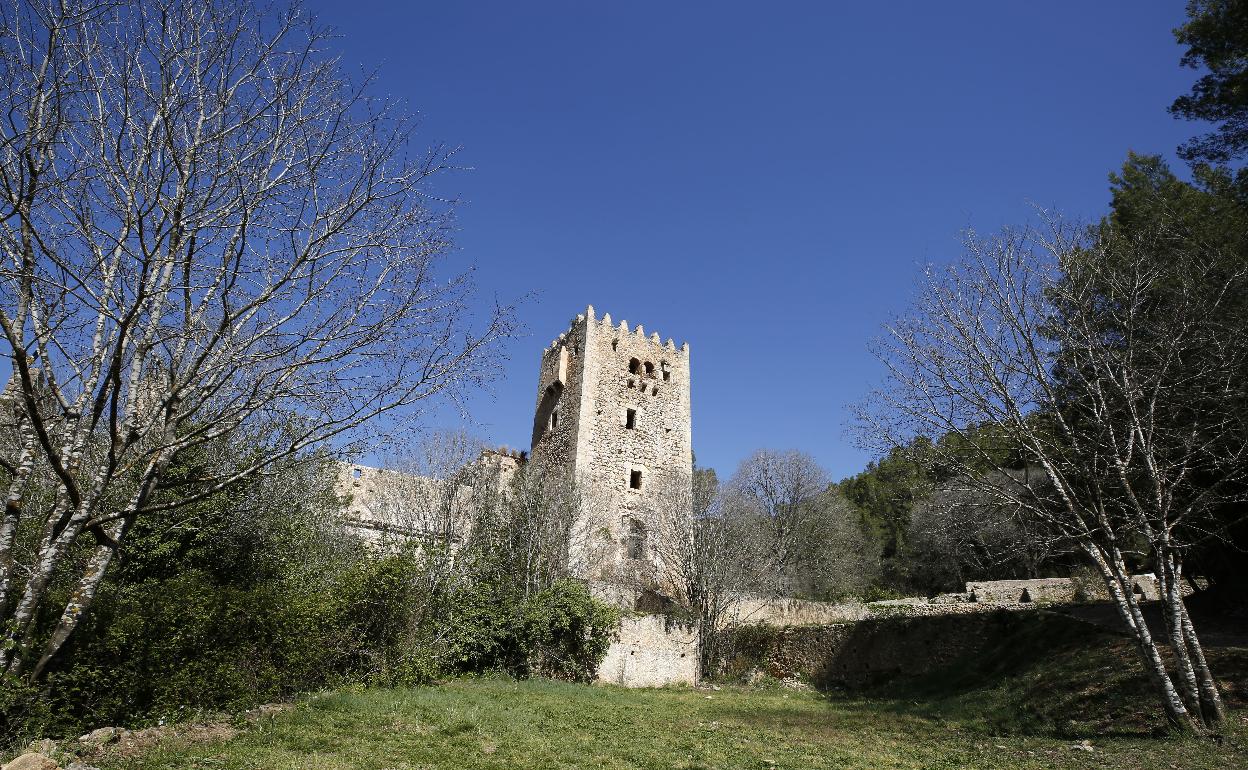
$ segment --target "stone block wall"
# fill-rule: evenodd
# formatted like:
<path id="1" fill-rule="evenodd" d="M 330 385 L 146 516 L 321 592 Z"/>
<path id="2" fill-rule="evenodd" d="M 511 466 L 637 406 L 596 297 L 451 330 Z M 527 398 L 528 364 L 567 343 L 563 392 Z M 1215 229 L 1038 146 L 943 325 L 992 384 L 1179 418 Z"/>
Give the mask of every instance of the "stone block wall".
<path id="1" fill-rule="evenodd" d="M 1045 578 L 1046 579 L 989 581 L 966 583 L 966 590 L 970 600 L 979 603 L 996 604 L 1043 602 L 1106 601 L 1110 598 L 1103 582 L 1099 579 Z M 1155 576 L 1147 573 L 1132 576 L 1132 591 L 1140 599 L 1146 601 L 1159 600 L 1159 593 Z M 1191 592 L 1190 586 L 1182 584 L 1184 596 Z"/>
<path id="2" fill-rule="evenodd" d="M 1070 602 L 1077 600 L 1077 588 L 1075 582 L 1068 578 L 1046 578 L 1047 579 L 989 581 L 966 583 L 966 590 L 973 602 L 986 603 Z"/>
<path id="3" fill-rule="evenodd" d="M 764 624 L 777 626 L 819 625 L 852 622 L 865 619 L 871 615 L 868 606 L 860 602 L 833 603 L 787 598 L 772 599 L 745 595 L 735 599 L 721 619 L 721 625 L 744 624 Z"/>
<path id="4" fill-rule="evenodd" d="M 1031 612 L 1001 610 L 993 612 L 970 612 L 912 617 L 875 618 L 854 623 L 780 628 L 748 626 L 728 631 L 727 644 L 734 652 L 725 662 L 723 673 L 733 677 L 761 673 L 780 679 L 796 679 L 821 689 L 857 689 L 880 684 L 899 677 L 919 676 L 943 668 L 969 655 L 981 654 Z M 1053 622 L 1067 622 L 1058 616 Z"/>
<path id="5" fill-rule="evenodd" d="M 674 621 L 662 615 L 627 616 L 622 620 L 616 641 L 610 647 L 598 670 L 598 681 L 630 687 L 658 687 L 677 684 L 695 685 L 699 678 L 698 627 Z"/>

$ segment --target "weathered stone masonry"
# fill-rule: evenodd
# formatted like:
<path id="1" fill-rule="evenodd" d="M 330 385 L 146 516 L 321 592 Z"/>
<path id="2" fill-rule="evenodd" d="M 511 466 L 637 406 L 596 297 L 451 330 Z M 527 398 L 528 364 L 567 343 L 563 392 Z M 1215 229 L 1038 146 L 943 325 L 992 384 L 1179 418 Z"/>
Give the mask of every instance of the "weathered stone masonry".
<path id="1" fill-rule="evenodd" d="M 607 313 L 600 320 L 591 306 L 545 349 L 540 364 L 530 464 L 575 482 L 587 527 L 604 529 L 607 549 L 569 554 L 601 596 L 633 609 L 639 586 L 646 585 L 663 592 L 652 538 L 657 535 L 656 516 L 662 510 L 665 516 L 691 516 L 689 493 L 692 471 L 689 345 L 677 346 L 622 319 L 617 325 Z M 600 672 L 602 679 L 635 687 L 696 682 L 698 674 L 697 630 L 671 624 L 660 618 L 625 620 Z"/>
<path id="2" fill-rule="evenodd" d="M 657 333 L 647 336 L 642 326 L 630 328 L 625 320 L 616 325 L 608 313 L 598 320 L 592 306 L 546 349 L 541 361 L 530 463 L 568 476 L 579 488 L 587 516 L 596 515 L 609 530 L 611 540 L 618 544 L 606 560 L 595 559 L 593 579 L 608 580 L 612 574 L 655 558 L 646 541 L 655 532 L 655 513 L 664 509 L 668 515 L 691 515 L 691 510 L 673 511 L 672 506 L 689 507 L 689 496 L 679 492 L 689 486 L 692 474 L 689 345 L 677 348 L 670 338 L 664 344 Z"/>
<path id="3" fill-rule="evenodd" d="M 680 346 L 621 320 L 617 325 L 607 313 L 600 320 L 591 306 L 542 352 L 529 457 L 489 452 L 480 460 L 499 468 L 502 479 L 510 478 L 523 463 L 550 480 L 555 490 L 575 489 L 578 520 L 568 553 L 572 574 L 587 580 L 596 596 L 639 614 L 626 617 L 599 672 L 602 680 L 630 686 L 651 686 L 698 681 L 698 629 L 658 615 L 643 614 L 673 594 L 662 582 L 655 540 L 661 534 L 655 518 L 661 511 L 667 521 L 692 515 L 690 488 L 692 472 L 689 345 Z M 351 500 L 345 513 L 349 527 L 367 539 L 381 542 L 385 537 L 420 538 L 427 533 L 401 509 L 421 507 L 411 500 L 386 500 L 386 492 L 405 487 L 412 495 L 430 491 L 436 483 L 357 465 L 343 465 L 338 487 Z"/>

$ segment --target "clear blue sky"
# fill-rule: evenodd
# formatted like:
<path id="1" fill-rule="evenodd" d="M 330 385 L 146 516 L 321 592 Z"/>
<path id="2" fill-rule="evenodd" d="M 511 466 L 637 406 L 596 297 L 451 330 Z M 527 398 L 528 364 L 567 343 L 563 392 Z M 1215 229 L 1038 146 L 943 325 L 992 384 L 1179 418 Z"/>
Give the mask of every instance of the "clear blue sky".
<path id="1" fill-rule="evenodd" d="M 379 92 L 406 100 L 422 117 L 421 139 L 463 145 L 461 160 L 474 169 L 442 180 L 442 192 L 463 197 L 457 258 L 477 264 L 483 297 L 539 293 L 521 312 L 530 335 L 511 344 L 505 378 L 470 401 L 478 435 L 527 449 L 540 351 L 586 304 L 692 346 L 694 449 L 700 462 L 727 474 L 755 447 L 798 448 L 814 454 L 836 478 L 855 473 L 870 459 L 845 435 L 849 409 L 881 376 L 866 347 L 890 313 L 905 308 L 920 265 L 955 254 L 961 229 L 990 230 L 1027 219 L 1032 203 L 1088 219 L 1106 211 L 1108 173 L 1122 164 L 1128 149 L 1166 154 L 1200 127 L 1173 120 L 1164 109 L 1196 76 L 1180 67 L 1171 29 L 1183 20 L 1183 2 L 944 2 L 841 3 L 312 2 L 321 20 L 338 28 L 345 62 L 380 68 Z"/>

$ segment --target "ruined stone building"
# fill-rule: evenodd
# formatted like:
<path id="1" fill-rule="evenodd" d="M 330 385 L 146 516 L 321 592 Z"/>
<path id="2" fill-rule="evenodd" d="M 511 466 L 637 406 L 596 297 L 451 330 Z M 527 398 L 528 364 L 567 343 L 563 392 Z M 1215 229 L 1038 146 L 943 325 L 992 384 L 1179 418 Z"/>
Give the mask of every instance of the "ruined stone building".
<path id="1" fill-rule="evenodd" d="M 541 362 L 529 462 L 546 472 L 569 480 L 576 486 L 588 527 L 605 529 L 606 539 L 617 546 L 597 553 L 591 538 L 573 545 L 583 553 L 573 554 L 573 561 L 584 564 L 592 580 L 633 585 L 659 581 L 655 562 L 659 555 L 651 540 L 661 532 L 658 516 L 691 515 L 688 491 L 692 474 L 689 347 L 662 341 L 657 333 L 647 336 L 641 325 L 631 329 L 623 319 L 616 325 L 607 313 L 599 320 L 592 306 L 544 350 Z"/>
<path id="2" fill-rule="evenodd" d="M 696 681 L 698 673 L 697 629 L 675 622 L 661 612 L 674 587 L 665 583 L 664 551 L 657 539 L 668 535 L 672 518 L 692 516 L 690 491 L 692 468 L 689 345 L 680 346 L 606 315 L 598 318 L 592 305 L 545 349 L 540 362 L 530 453 L 487 453 L 478 462 L 495 465 L 505 478 L 522 465 L 553 483 L 575 488 L 578 521 L 568 547 L 571 573 L 587 580 L 598 597 L 630 611 L 600 669 L 601 679 L 631 686 L 649 686 Z M 354 465 L 344 467 L 339 487 L 349 496 L 348 523 L 360 535 L 373 540 L 386 535 L 420 538 L 443 526 L 464 537 L 463 524 L 456 522 L 455 501 L 467 492 L 430 486 L 445 483 Z M 440 500 L 443 511 L 417 516 L 403 515 L 418 500 Z"/>
<path id="3" fill-rule="evenodd" d="M 413 541 L 434 540 L 447 543 L 453 548 L 463 543 L 470 533 L 472 482 L 486 477 L 498 488 L 505 487 L 525 461 L 525 454 L 504 449 L 485 451 L 460 473 L 438 478 L 355 464 L 341 464 L 337 481 L 337 492 L 347 502 L 343 514 L 347 530 L 368 543 L 380 547 L 393 540 Z M 488 473 L 472 472 L 486 468 Z"/>

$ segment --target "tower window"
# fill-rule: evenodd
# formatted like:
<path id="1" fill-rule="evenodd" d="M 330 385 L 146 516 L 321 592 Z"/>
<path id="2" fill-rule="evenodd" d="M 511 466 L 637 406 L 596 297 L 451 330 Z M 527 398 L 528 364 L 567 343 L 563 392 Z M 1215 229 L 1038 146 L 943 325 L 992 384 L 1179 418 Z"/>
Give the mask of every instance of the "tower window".
<path id="1" fill-rule="evenodd" d="M 641 522 L 630 519 L 629 524 L 626 542 L 626 554 L 628 559 L 637 560 L 645 558 L 646 546 L 646 528 Z"/>
<path id="2" fill-rule="evenodd" d="M 552 411 L 550 421 L 550 429 L 553 430 L 557 428 L 558 424 L 558 418 L 559 416 L 557 411 Z"/>
<path id="3" fill-rule="evenodd" d="M 635 427 L 636 409 L 627 409 L 625 417 L 625 429 L 634 429 Z"/>
<path id="4" fill-rule="evenodd" d="M 654 366 L 651 362 L 647 361 L 644 365 L 645 371 L 647 377 L 654 377 Z"/>
<path id="5" fill-rule="evenodd" d="M 632 470 L 630 474 L 629 485 L 630 489 L 635 489 L 639 490 L 641 488 L 642 480 L 642 470 Z"/>
<path id="6" fill-rule="evenodd" d="M 629 362 L 628 371 L 633 374 L 638 374 L 640 370 L 641 366 L 641 362 L 636 358 L 632 358 Z"/>

